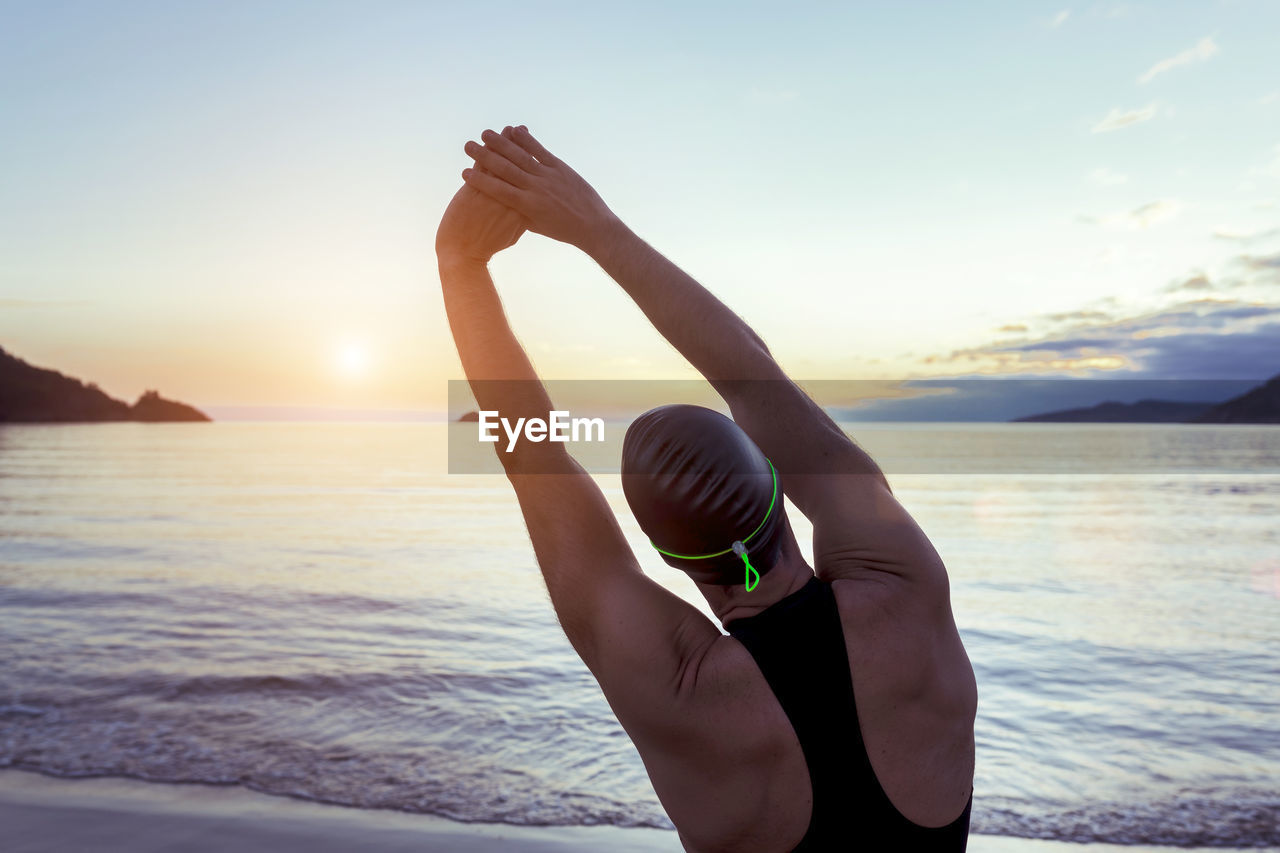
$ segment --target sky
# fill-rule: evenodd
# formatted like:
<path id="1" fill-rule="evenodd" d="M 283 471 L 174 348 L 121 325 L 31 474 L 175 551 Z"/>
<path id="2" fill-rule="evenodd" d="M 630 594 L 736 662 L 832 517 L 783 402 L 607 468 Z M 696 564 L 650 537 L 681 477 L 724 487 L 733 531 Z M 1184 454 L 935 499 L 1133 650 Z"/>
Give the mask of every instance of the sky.
<path id="1" fill-rule="evenodd" d="M 0 347 L 131 400 L 147 388 L 204 407 L 300 407 L 400 411 L 443 409 L 448 380 L 463 377 L 446 323 L 432 249 L 436 226 L 468 163 L 462 145 L 485 129 L 521 123 L 584 176 L 641 236 L 705 284 L 758 330 L 789 374 L 806 379 L 895 379 L 964 376 L 1263 379 L 1280 370 L 1280 5 L 1273 2 L 719 4 L 336 2 L 0 2 Z M 530 233 L 490 265 L 514 327 L 543 376 L 558 379 L 667 379 L 693 375 L 617 287 L 578 250 Z"/>

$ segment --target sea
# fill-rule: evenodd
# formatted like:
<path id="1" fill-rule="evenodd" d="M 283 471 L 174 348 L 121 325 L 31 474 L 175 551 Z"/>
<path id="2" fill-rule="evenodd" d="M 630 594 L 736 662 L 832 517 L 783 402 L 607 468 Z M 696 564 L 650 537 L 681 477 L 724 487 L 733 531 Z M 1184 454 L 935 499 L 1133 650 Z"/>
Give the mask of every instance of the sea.
<path id="1" fill-rule="evenodd" d="M 228 423 L 0 426 L 0 765 L 67 777 L 112 776 L 164 782 L 203 782 L 349 806 L 428 813 L 465 822 L 670 827 L 634 748 L 556 622 L 511 489 L 501 475 L 449 473 L 447 427 L 441 423 Z M 1280 845 L 1280 427 L 1002 424 L 844 425 L 885 466 L 896 494 L 918 520 L 948 565 L 955 616 L 980 686 L 973 832 L 1044 839 L 1247 848 Z M 595 475 L 650 576 L 710 614 L 691 583 L 656 558 L 627 510 L 616 472 Z M 788 508 L 802 543 L 809 529 L 793 506 Z"/>

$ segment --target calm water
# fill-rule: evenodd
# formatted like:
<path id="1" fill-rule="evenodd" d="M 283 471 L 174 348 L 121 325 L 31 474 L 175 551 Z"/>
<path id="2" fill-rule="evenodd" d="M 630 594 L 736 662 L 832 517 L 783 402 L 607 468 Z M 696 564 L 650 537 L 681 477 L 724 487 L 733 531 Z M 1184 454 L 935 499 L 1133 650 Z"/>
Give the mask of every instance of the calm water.
<path id="1" fill-rule="evenodd" d="M 447 474 L 443 425 L 233 424 L 0 427 L 0 765 L 63 775 L 112 774 L 152 780 L 216 782 L 349 805 L 428 812 L 458 819 L 531 823 L 668 826 L 637 755 L 555 622 L 510 489 L 501 477 Z M 1007 464 L 1032 425 L 897 430 L 878 424 L 856 432 L 873 453 L 940 459 L 991 455 L 993 474 L 901 473 L 892 482 L 949 564 L 956 616 L 979 679 L 978 758 L 973 827 L 976 832 L 1080 840 L 1249 846 L 1280 843 L 1280 681 L 1276 659 L 1280 615 L 1280 428 L 1083 427 L 1072 438 L 1103 457 L 1146 460 L 1137 473 L 1054 474 Z M 705 610 L 692 585 L 649 553 L 625 506 L 616 477 L 598 477 L 651 575 Z"/>

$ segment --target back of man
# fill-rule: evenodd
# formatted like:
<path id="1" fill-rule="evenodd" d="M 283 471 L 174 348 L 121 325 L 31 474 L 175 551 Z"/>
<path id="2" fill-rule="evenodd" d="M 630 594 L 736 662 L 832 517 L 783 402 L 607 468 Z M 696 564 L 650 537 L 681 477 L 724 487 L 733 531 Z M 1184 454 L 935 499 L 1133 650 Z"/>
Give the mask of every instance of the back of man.
<path id="1" fill-rule="evenodd" d="M 856 709 L 842 721 L 831 708 L 832 724 L 857 727 L 875 778 L 893 808 L 905 819 L 926 828 L 950 825 L 968 806 L 974 767 L 973 721 L 976 708 L 976 685 L 942 589 L 936 596 L 924 596 L 911 584 L 881 577 L 831 580 Z M 700 662 L 682 724 L 664 734 L 636 740 L 658 794 L 690 851 L 751 850 L 792 850 L 807 836 L 815 802 L 808 763 L 792 722 L 752 653 L 738 640 L 729 635 L 712 644 Z M 884 806 L 873 797 L 868 802 L 846 802 L 841 829 L 850 850 L 860 845 L 875 849 L 875 821 L 864 819 L 863 812 Z M 857 775 L 856 761 L 840 772 Z"/>
<path id="2" fill-rule="evenodd" d="M 464 147 L 478 168 L 463 170 L 464 181 L 502 209 L 485 223 L 460 203 L 457 219 L 473 228 L 446 228 L 441 267 L 446 299 L 463 363 L 482 409 L 509 405 L 534 414 L 550 410 L 550 398 L 542 387 L 508 402 L 476 378 L 534 378 L 530 363 L 510 333 L 483 261 L 518 238 L 517 225 L 583 249 L 629 295 L 657 330 L 706 378 L 729 406 L 731 417 L 781 478 L 785 495 L 813 523 L 815 580 L 794 550 L 785 569 L 760 565 L 760 587 L 731 593 L 699 581 L 701 591 L 733 636 L 726 637 L 690 605 L 643 575 L 603 497 L 579 466 L 542 446 L 526 460 L 503 459 L 560 622 L 636 745 L 660 799 L 690 850 L 890 849 L 963 850 L 973 778 L 974 677 L 951 614 L 947 573 L 931 544 L 894 496 L 875 462 L 783 371 L 760 336 L 721 301 L 627 228 L 585 180 L 520 126 L 484 134 Z M 674 549 L 664 537 L 664 559 L 696 561 L 729 552 Z M 548 463 L 560 476 L 526 476 Z M 747 556 L 745 527 L 733 553 Z M 944 839 L 924 828 L 948 826 Z"/>

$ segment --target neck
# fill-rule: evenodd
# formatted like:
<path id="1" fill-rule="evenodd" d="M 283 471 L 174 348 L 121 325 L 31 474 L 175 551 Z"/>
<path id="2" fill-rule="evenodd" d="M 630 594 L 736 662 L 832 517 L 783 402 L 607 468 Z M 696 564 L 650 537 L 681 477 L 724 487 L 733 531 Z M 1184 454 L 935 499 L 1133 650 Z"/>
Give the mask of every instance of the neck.
<path id="1" fill-rule="evenodd" d="M 695 582 L 722 625 L 738 619 L 756 615 L 804 586 L 815 574 L 795 548 L 784 548 L 784 552 L 778 563 L 762 576 L 758 583 L 749 593 L 741 583 L 729 587 Z"/>

